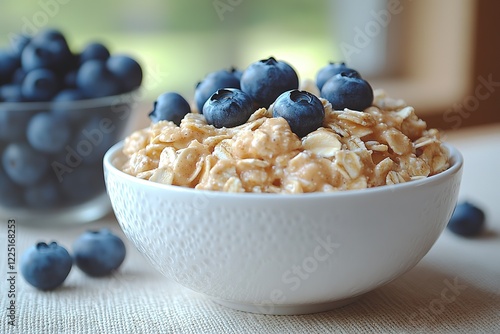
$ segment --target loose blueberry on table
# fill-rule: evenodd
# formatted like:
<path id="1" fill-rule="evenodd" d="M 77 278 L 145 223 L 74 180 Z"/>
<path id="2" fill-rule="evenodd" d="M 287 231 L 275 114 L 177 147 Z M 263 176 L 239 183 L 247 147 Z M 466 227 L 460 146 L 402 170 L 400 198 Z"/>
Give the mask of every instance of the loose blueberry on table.
<path id="1" fill-rule="evenodd" d="M 108 275 L 117 269 L 123 263 L 126 253 L 126 249 L 122 240 L 108 229 L 103 229 L 96 231 L 88 231 L 84 233 L 74 242 L 73 247 L 74 261 L 78 268 L 90 276 L 98 277 Z"/>
<path id="2" fill-rule="evenodd" d="M 462 202 L 457 205 L 447 226 L 448 229 L 454 233 L 462 236 L 469 237 L 475 236 L 481 233 L 484 228 L 485 222 L 485 214 L 483 210 L 475 205 L 469 202 Z"/>
<path id="3" fill-rule="evenodd" d="M 20 266 L 21 274 L 28 283 L 41 290 L 52 290 L 60 286 L 64 281 L 71 270 L 72 264 L 72 258 L 66 249 L 55 242 L 48 244 L 40 242 L 25 251 L 22 256 L 20 262 Z"/>

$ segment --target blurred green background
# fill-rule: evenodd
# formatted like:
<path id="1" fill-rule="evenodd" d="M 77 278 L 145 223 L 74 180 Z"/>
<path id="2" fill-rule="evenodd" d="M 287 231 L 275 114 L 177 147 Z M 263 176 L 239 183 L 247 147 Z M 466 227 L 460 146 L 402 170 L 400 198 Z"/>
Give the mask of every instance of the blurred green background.
<path id="1" fill-rule="evenodd" d="M 340 60 L 340 54 L 334 39 L 331 13 L 336 2 L 292 0 L 285 1 L 253 0 L 210 0 L 204 1 L 184 0 L 138 1 L 126 0 L 88 1 L 72 0 L 3 1 L 1 5 L 0 35 L 0 45 L 7 46 L 12 35 L 21 32 L 33 34 L 39 30 L 48 27 L 60 29 L 65 34 L 73 52 L 79 52 L 88 42 L 99 41 L 105 44 L 112 53 L 127 53 L 139 60 L 145 72 L 144 99 L 152 101 L 164 91 L 176 91 L 184 95 L 189 101 L 193 98 L 195 84 L 211 71 L 234 66 L 242 70 L 254 61 L 272 56 L 286 61 L 294 67 L 302 78 L 314 78 L 318 69 L 331 60 Z"/>

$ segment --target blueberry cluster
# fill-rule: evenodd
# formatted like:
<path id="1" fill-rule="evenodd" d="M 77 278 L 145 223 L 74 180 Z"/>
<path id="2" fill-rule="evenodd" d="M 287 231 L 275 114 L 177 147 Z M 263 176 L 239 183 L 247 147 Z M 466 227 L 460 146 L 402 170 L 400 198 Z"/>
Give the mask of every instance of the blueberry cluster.
<path id="1" fill-rule="evenodd" d="M 208 123 L 218 128 L 225 127 L 234 127 L 245 123 L 257 108 L 273 106 L 273 117 L 283 117 L 289 124 L 291 129 L 297 136 L 302 137 L 317 129 L 323 124 L 324 116 L 324 109 L 320 100 L 311 93 L 298 90 L 299 82 L 298 76 L 294 69 L 287 63 L 271 57 L 253 63 L 242 72 L 235 69 L 227 70 L 220 70 L 209 74 L 196 86 L 194 98 L 197 110 L 204 115 Z M 347 108 L 362 111 L 371 105 L 373 101 L 373 91 L 368 82 L 361 78 L 360 74 L 343 63 L 331 63 L 318 71 L 316 84 L 321 92 L 321 96 L 329 101 L 334 109 L 342 109 Z M 178 125 L 184 116 L 191 111 L 188 103 L 183 97 L 176 93 L 169 92 L 162 95 L 158 98 L 150 115 L 151 120 L 156 123 L 162 120 L 171 121 Z"/>
<path id="2" fill-rule="evenodd" d="M 41 290 L 52 290 L 60 286 L 64 281 L 71 270 L 73 263 L 86 274 L 93 277 L 100 277 L 108 275 L 120 267 L 126 255 L 126 249 L 122 240 L 108 229 L 103 229 L 96 231 L 88 231 L 82 234 L 75 242 L 73 246 L 73 258 L 66 249 L 55 242 L 48 243 L 40 242 L 26 250 L 22 255 L 20 264 L 21 274 L 28 283 Z"/>
<path id="3" fill-rule="evenodd" d="M 111 55 L 107 48 L 99 43 L 90 43 L 79 53 L 72 53 L 63 34 L 59 30 L 47 29 L 32 37 L 21 35 L 14 39 L 10 49 L 0 50 L 0 206 L 11 208 L 24 208 L 44 210 L 80 204 L 104 192 L 104 184 L 101 160 L 104 154 L 111 145 L 119 140 L 126 123 L 123 111 L 128 107 L 128 101 L 116 99 L 95 99 L 130 92 L 139 87 L 142 81 L 142 71 L 140 65 L 131 57 L 124 55 Z"/>

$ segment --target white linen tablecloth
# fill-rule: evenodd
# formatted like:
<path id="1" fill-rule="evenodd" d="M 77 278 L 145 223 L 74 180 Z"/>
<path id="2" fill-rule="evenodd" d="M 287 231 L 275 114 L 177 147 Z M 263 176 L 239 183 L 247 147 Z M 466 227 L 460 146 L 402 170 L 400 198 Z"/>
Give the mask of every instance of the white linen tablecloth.
<path id="1" fill-rule="evenodd" d="M 500 333 L 500 179 L 500 125 L 456 131 L 446 135 L 446 141 L 458 147 L 465 156 L 465 167 L 460 196 L 484 208 L 487 215 L 487 231 L 480 237 L 471 239 L 461 238 L 446 230 L 431 250 L 415 268 L 387 285 L 365 295 L 359 301 L 345 307 L 328 312 L 297 316 L 274 316 L 253 314 L 232 310 L 216 304 L 165 279 L 152 268 L 145 259 L 128 242 L 128 255 L 121 269 L 109 278 L 90 278 L 74 268 L 61 288 L 51 292 L 40 292 L 28 285 L 18 272 L 15 278 L 15 299 L 8 297 L 10 287 L 7 263 L 7 221 L 0 225 L 0 247 L 3 251 L 0 260 L 2 276 L 0 283 L 1 302 L 0 333 L 203 333 Z M 111 215 L 104 219 L 88 225 L 64 228 L 32 228 L 16 223 L 16 247 L 18 258 L 26 248 L 38 241 L 57 241 L 69 249 L 77 236 L 87 229 L 106 226 L 123 236 L 115 218 Z M 15 326 L 9 325 L 9 301 L 15 300 Z"/>

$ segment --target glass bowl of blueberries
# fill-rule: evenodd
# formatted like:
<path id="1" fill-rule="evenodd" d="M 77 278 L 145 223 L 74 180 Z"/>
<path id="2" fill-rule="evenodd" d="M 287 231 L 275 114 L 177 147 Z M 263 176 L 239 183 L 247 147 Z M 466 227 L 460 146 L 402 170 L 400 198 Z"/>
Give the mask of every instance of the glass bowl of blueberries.
<path id="1" fill-rule="evenodd" d="M 33 36 L 18 36 L 12 40 L 10 48 L 0 50 L 0 217 L 28 224 L 75 224 L 96 220 L 110 212 L 110 203 L 105 191 L 102 162 L 103 155 L 112 145 L 122 139 L 129 125 L 131 109 L 137 100 L 143 76 L 141 67 L 137 61 L 128 55 L 120 54 L 112 55 L 104 45 L 96 42 L 87 44 L 81 52 L 75 53 L 71 51 L 63 33 L 54 29 L 46 29 Z"/>

